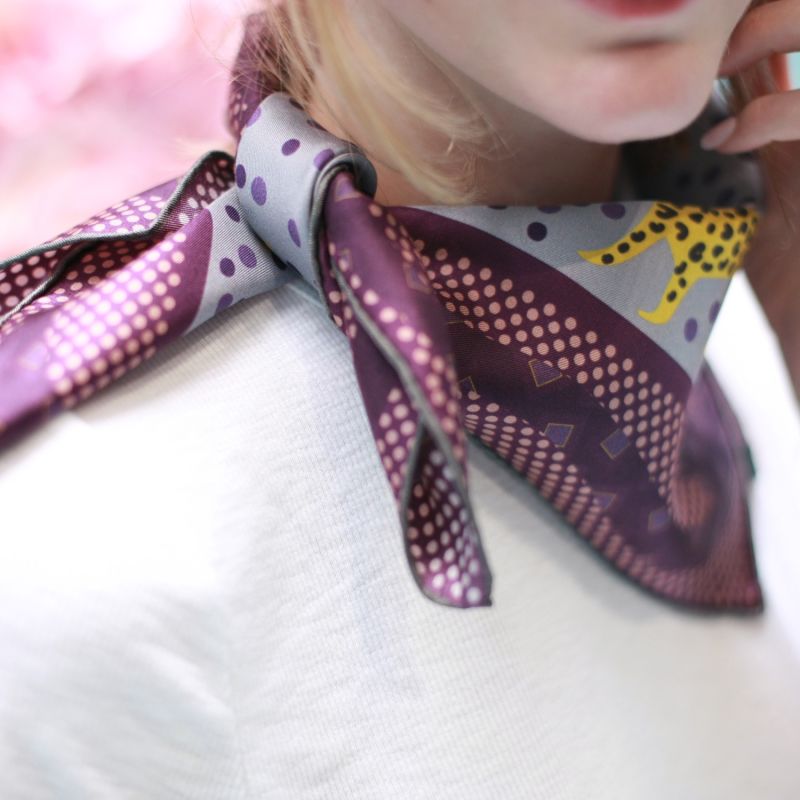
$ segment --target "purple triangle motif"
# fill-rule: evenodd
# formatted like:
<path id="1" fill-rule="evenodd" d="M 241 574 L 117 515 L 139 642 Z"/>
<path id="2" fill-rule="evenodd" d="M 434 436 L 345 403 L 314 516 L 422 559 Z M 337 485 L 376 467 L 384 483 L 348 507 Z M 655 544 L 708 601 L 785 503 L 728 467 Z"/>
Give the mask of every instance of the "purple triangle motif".
<path id="1" fill-rule="evenodd" d="M 630 440 L 621 429 L 617 429 L 600 444 L 610 459 L 614 460 L 623 452 L 627 449 L 630 444 Z"/>
<path id="2" fill-rule="evenodd" d="M 541 361 L 537 359 L 532 359 L 529 363 L 536 386 L 540 387 L 553 382 L 562 377 L 562 373 L 555 367 L 547 362 Z"/>
<path id="3" fill-rule="evenodd" d="M 617 497 L 616 493 L 610 492 L 595 492 L 593 496 L 595 501 L 603 510 L 607 510 Z"/>
<path id="4" fill-rule="evenodd" d="M 564 447 L 568 441 L 573 431 L 575 426 L 570 424 L 556 423 L 548 423 L 544 431 L 544 436 L 557 446 Z"/>
<path id="5" fill-rule="evenodd" d="M 648 531 L 653 532 L 659 531 L 667 527 L 670 520 L 668 511 L 665 506 L 650 513 L 648 520 Z"/>

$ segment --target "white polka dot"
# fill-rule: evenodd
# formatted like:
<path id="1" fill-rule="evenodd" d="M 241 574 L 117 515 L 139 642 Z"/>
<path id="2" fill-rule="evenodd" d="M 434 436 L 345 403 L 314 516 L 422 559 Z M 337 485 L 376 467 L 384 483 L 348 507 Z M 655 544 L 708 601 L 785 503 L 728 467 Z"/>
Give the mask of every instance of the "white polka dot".
<path id="1" fill-rule="evenodd" d="M 406 326 L 402 326 L 397 329 L 396 334 L 398 338 L 402 341 L 406 342 L 414 340 L 415 334 L 413 328 Z"/>
<path id="2" fill-rule="evenodd" d="M 477 587 L 470 587 L 467 591 L 467 598 L 468 602 L 473 603 L 477 603 L 481 600 L 482 596 L 481 590 Z"/>

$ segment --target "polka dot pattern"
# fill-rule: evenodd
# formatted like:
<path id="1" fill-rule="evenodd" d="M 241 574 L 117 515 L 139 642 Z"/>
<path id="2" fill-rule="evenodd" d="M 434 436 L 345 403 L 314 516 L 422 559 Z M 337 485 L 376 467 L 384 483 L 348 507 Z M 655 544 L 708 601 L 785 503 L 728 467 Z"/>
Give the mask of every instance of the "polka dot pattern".
<path id="1" fill-rule="evenodd" d="M 659 493 L 668 497 L 670 481 L 675 475 L 681 403 L 675 404 L 671 392 L 662 397 L 663 387 L 654 383 L 646 371 L 636 372 L 633 358 L 619 358 L 622 345 L 603 339 L 578 318 L 560 314 L 556 302 L 538 302 L 535 292 L 527 289 L 517 293 L 512 278 L 497 276 L 490 267 L 474 267 L 467 257 L 449 258 L 447 250 L 441 247 L 425 263 L 432 288 L 438 292 L 447 310 L 462 317 L 466 326 L 507 347 L 516 349 L 528 356 L 537 356 L 558 375 L 570 377 L 585 387 L 597 403 L 606 409 L 628 439 L 635 439 L 635 445 L 649 475 L 657 480 Z M 568 521 L 574 510 L 560 507 L 566 488 L 554 474 L 563 471 L 560 465 L 541 483 L 540 464 L 516 464 L 525 449 L 513 456 L 509 454 L 509 442 L 517 440 L 511 428 L 505 426 L 505 441 L 487 441 L 484 435 L 479 437 L 500 455 L 509 458 L 513 466 L 538 488 L 547 499 L 558 496 L 555 506 L 564 511 Z M 577 528 L 581 533 L 592 534 L 591 524 L 597 523 L 607 530 L 610 524 L 595 512 Z M 541 439 L 543 449 L 550 445 L 548 439 Z M 591 489 L 582 477 L 585 493 Z M 488 430 L 494 428 L 494 419 L 490 419 Z"/>
<path id="2" fill-rule="evenodd" d="M 404 533 L 407 549 L 415 571 L 427 594 L 436 596 L 444 594 L 456 605 L 466 601 L 476 604 L 485 598 L 485 564 L 480 553 L 476 530 L 458 492 L 452 490 L 453 472 L 440 451 L 433 446 L 430 438 L 425 437 L 411 482 L 411 490 L 405 518 Z M 406 480 L 410 454 L 420 431 L 418 415 L 413 402 L 400 386 L 395 386 L 388 392 L 384 410 L 378 418 L 378 429 L 375 434 L 377 448 L 398 501 L 400 501 Z"/>
<path id="3" fill-rule="evenodd" d="M 185 235 L 177 234 L 164 242 L 150 246 L 146 242 L 138 243 L 132 253 L 117 252 L 120 258 L 119 266 L 107 270 L 95 285 L 77 293 L 52 314 L 52 325 L 45 330 L 44 336 L 50 352 L 46 373 L 63 408 L 71 408 L 152 356 L 169 335 L 170 325 L 180 298 L 178 289 L 182 282 L 182 252 L 178 246 Z M 111 252 L 100 250 L 95 259 L 90 253 L 81 260 L 82 273 Z"/>
<path id="4" fill-rule="evenodd" d="M 20 425 L 76 405 L 148 359 L 160 347 L 242 299 L 281 285 L 289 266 L 319 290 L 333 324 L 347 336 L 378 455 L 397 504 L 406 556 L 419 589 L 436 602 L 461 608 L 490 606 L 492 578 L 469 499 L 466 434 L 488 447 L 557 510 L 586 543 L 637 584 L 674 602 L 706 608 L 760 609 L 761 597 L 751 557 L 742 433 L 710 371 L 703 369 L 694 383 L 667 353 L 588 290 L 536 257 L 537 247 L 577 252 L 574 232 L 563 233 L 566 206 L 546 205 L 524 210 L 516 248 L 491 233 L 512 207 L 491 206 L 469 225 L 430 209 L 382 206 L 372 200 L 376 180 L 370 162 L 305 115 L 301 105 L 255 75 L 254 49 L 243 48 L 234 71 L 228 122 L 241 139 L 236 159 L 208 154 L 184 177 L 128 199 L 0 268 L 0 357 L 10 353 L 8 371 L 24 389 L 0 397 L 0 441 Z M 730 160 L 671 172 L 672 192 L 709 192 L 731 204 L 754 202 L 728 181 Z M 719 310 L 719 298 L 707 297 L 679 319 L 678 344 L 698 348 Z M 631 206 L 609 201 L 588 210 L 600 226 L 625 221 Z M 653 207 L 692 217 L 666 200 Z M 633 258 L 633 245 L 620 239 L 618 253 Z M 256 19 L 249 17 L 247 37 L 261 36 Z"/>
<path id="5" fill-rule="evenodd" d="M 115 255 L 141 243 L 161 230 L 187 224 L 230 186 L 231 160 L 215 154 L 201 160 L 182 182 L 172 180 L 120 202 L 46 243 L 24 259 L 0 265 L 0 341 L 27 317 L 64 302 L 74 293 L 97 282 L 100 277 L 87 274 L 79 267 L 70 267 L 70 261 L 88 246 L 92 248 L 108 243 L 103 251 L 107 255 L 91 265 L 95 271 L 120 266 Z M 33 300 L 34 289 L 58 277 L 59 272 L 65 272 L 62 282 L 51 292 Z M 23 302 L 25 306 L 5 321 L 3 317 Z"/>
<path id="6" fill-rule="evenodd" d="M 261 206 L 265 205 L 267 200 L 267 191 L 266 184 L 263 178 L 257 176 L 253 181 L 251 188 L 253 198 L 256 203 Z"/>
<path id="7" fill-rule="evenodd" d="M 12 430 L 16 418 L 28 418 L 34 408 L 43 418 L 62 408 L 72 408 L 152 356 L 159 347 L 186 331 L 198 304 L 209 255 L 192 240 L 208 238 L 208 206 L 231 186 L 231 160 L 212 155 L 202 160 L 182 182 L 173 181 L 121 202 L 57 238 L 22 260 L 0 265 L 0 275 L 17 276 L 18 293 L 4 292 L 10 309 L 22 304 L 1 326 L 0 344 L 13 339 L 27 344 L 10 343 L 8 351 L 22 354 L 12 366 L 25 376 L 14 383 L 26 389 L 0 403 L 1 435 Z M 50 281 L 49 290 L 36 297 L 34 288 Z M 223 262 L 218 266 L 224 273 L 230 267 Z M 164 233 L 179 225 L 181 230 Z"/>
<path id="8" fill-rule="evenodd" d="M 407 556 L 423 593 L 439 602 L 460 607 L 491 604 L 485 588 L 491 585 L 466 492 L 466 449 L 462 431 L 480 440 L 541 493 L 591 547 L 642 587 L 680 604 L 755 608 L 761 599 L 741 549 L 733 545 L 717 547 L 698 565 L 696 543 L 705 541 L 720 499 L 703 481 L 685 471 L 682 445 L 687 421 L 686 400 L 691 384 L 649 340 L 615 324 L 603 326 L 599 306 L 558 290 L 552 270 L 535 271 L 519 252 L 505 253 L 496 243 L 485 249 L 478 230 L 438 217 L 428 209 L 387 208 L 346 188 L 330 192 L 353 200 L 346 215 L 329 199 L 326 210 L 328 268 L 325 300 L 334 323 L 348 335 L 381 460 L 398 504 Z M 482 593 L 468 596 L 472 553 Z M 725 535 L 742 543 L 748 532 L 739 520 Z M 609 219 L 619 218 L 626 210 L 610 204 L 600 210 Z M 349 220 L 360 217 L 359 237 L 352 234 Z M 412 422 L 404 432 L 398 427 L 413 411 Z M 557 215 L 557 207 L 538 212 Z"/>
<path id="9" fill-rule="evenodd" d="M 377 323 L 383 332 L 395 342 L 398 349 L 406 358 L 419 382 L 427 389 L 430 412 L 444 432 L 453 438 L 454 451 L 457 459 L 462 461 L 465 453 L 465 441 L 460 417 L 459 392 L 451 353 L 435 344 L 434 339 L 418 327 L 419 323 L 408 314 L 397 310 L 393 305 L 385 302 L 375 290 L 367 287 L 358 271 L 354 270 L 350 252 L 338 253 L 333 244 L 329 248 L 329 254 L 350 291 L 364 305 L 377 310 Z M 410 245 L 406 241 L 404 260 L 406 264 L 413 259 Z M 390 226 L 398 224 L 392 215 L 388 213 Z"/>
<path id="10" fill-rule="evenodd" d="M 564 451 L 547 438 L 542 429 L 537 430 L 529 420 L 513 414 L 505 414 L 498 402 L 487 402 L 473 389 L 466 393 L 465 427 L 469 432 L 497 454 L 538 489 L 543 497 L 551 502 L 582 535 L 587 536 L 599 526 L 606 530 L 610 529 L 610 520 L 603 515 L 604 506 L 575 464 L 566 463 Z"/>
<path id="11" fill-rule="evenodd" d="M 257 119 L 243 131 L 237 150 L 236 181 L 238 207 L 252 229 L 279 257 L 283 263 L 288 264 L 321 293 L 317 264 L 318 254 L 311 233 L 319 206 L 314 198 L 316 185 L 327 186 L 330 174 L 346 166 L 359 175 L 359 190 L 373 193 L 376 180 L 374 167 L 356 147 L 333 136 L 309 119 L 301 107 L 288 94 L 277 92 L 264 98 L 259 105 L 260 113 Z"/>
<path id="12" fill-rule="evenodd" d="M 456 472 L 466 478 L 466 440 L 460 416 L 460 394 L 451 356 L 438 351 L 430 335 L 416 329 L 412 317 L 384 302 L 376 291 L 366 287 L 347 250 L 338 251 L 332 243 L 328 248 L 333 268 L 326 284 L 326 296 L 333 321 L 349 338 L 352 346 L 380 358 L 369 336 L 365 336 L 354 309 L 368 307 L 377 311 L 377 322 L 403 352 L 419 381 L 428 390 L 414 399 L 401 384 L 387 384 L 384 398 L 374 397 L 376 413 L 372 425 L 378 451 L 398 506 L 402 509 L 407 483 L 411 488 L 401 519 L 407 556 L 414 567 L 417 582 L 426 595 L 446 604 L 465 607 L 489 604 L 490 575 L 471 512 L 460 490 Z M 447 439 L 446 451 L 451 454 L 455 465 L 449 463 L 429 433 L 434 428 L 443 431 Z M 426 405 L 426 419 L 433 423 L 420 422 L 418 399 Z"/>
<path id="13" fill-rule="evenodd" d="M 421 467 L 415 475 L 410 501 L 406 510 L 405 534 L 414 569 L 427 595 L 437 599 L 444 597 L 453 605 L 468 607 L 486 604 L 488 591 L 487 582 L 487 571 L 477 532 L 468 509 L 464 506 L 460 494 L 452 489 L 454 476 L 440 451 L 431 448 L 427 439 L 428 446 L 417 463 Z"/>
<path id="14" fill-rule="evenodd" d="M 440 248 L 431 257 L 421 256 L 431 286 L 439 295 L 446 310 L 461 317 L 467 327 L 528 356 L 540 358 L 544 363 L 583 386 L 596 402 L 608 411 L 628 439 L 632 440 L 662 496 L 666 498 L 676 464 L 681 403 L 645 370 L 637 368 L 638 356 L 631 350 L 627 357 L 620 357 L 625 351 L 621 339 L 613 338 L 585 322 L 583 317 L 564 314 L 556 303 L 543 301 L 532 289 L 517 290 L 514 280 L 486 265 L 474 265 L 468 257 L 451 258 L 446 249 Z M 410 239 L 402 232 L 401 247 L 410 247 Z"/>

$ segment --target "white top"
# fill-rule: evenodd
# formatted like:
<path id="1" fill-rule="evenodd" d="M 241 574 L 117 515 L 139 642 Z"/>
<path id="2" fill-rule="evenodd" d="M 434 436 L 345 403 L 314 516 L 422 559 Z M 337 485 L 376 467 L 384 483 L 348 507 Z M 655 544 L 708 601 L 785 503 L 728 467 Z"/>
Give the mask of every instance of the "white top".
<path id="1" fill-rule="evenodd" d="M 800 465 L 800 427 L 775 350 L 743 280 L 737 276 L 713 334 L 721 383 L 741 392 L 731 398 L 746 420 L 759 469 L 754 504 L 758 554 L 768 606 L 762 617 L 701 616 L 667 606 L 626 582 L 599 560 L 524 481 L 470 439 L 469 486 L 494 579 L 493 607 L 462 610 L 435 604 L 420 594 L 404 558 L 398 517 L 363 408 L 346 339 L 294 282 L 227 310 L 78 408 L 62 415 L 0 456 L 0 798 L 37 798 L 391 799 L 398 798 L 634 800 L 796 798 L 800 789 L 800 565 L 789 535 L 800 515 L 791 469 Z M 746 346 L 755 346 L 768 389 L 740 371 Z M 782 431 L 768 453 L 759 437 L 776 431 Z"/>

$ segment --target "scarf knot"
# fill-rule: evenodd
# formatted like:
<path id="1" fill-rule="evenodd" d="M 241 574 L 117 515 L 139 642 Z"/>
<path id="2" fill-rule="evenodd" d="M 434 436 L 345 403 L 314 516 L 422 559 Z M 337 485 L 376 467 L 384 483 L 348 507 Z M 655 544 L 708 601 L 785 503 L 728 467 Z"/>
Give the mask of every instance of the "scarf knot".
<path id="1" fill-rule="evenodd" d="M 500 462 L 534 487 L 594 551 L 635 584 L 670 602 L 701 609 L 756 611 L 763 607 L 753 553 L 747 498 L 752 469 L 737 420 L 702 355 L 731 276 L 742 262 L 764 204 L 757 159 L 702 151 L 698 139 L 725 113 L 717 96 L 684 133 L 682 145 L 659 160 L 637 161 L 637 148 L 628 149 L 623 160 L 628 189 L 607 203 L 557 206 L 383 206 L 375 201 L 376 171 L 362 150 L 322 129 L 294 100 L 264 79 L 252 39 L 264 34 L 259 17 L 253 17 L 234 72 L 229 123 L 240 140 L 236 155 L 209 152 L 183 176 L 129 198 L 53 239 L 0 264 L 0 284 L 25 288 L 5 296 L 0 325 L 0 386 L 0 445 L 95 394 L 165 346 L 235 303 L 296 279 L 309 286 L 347 340 L 378 455 L 397 506 L 403 549 L 413 579 L 423 594 L 441 605 L 469 608 L 491 605 L 492 575 L 468 492 L 467 435 L 496 454 Z"/>

